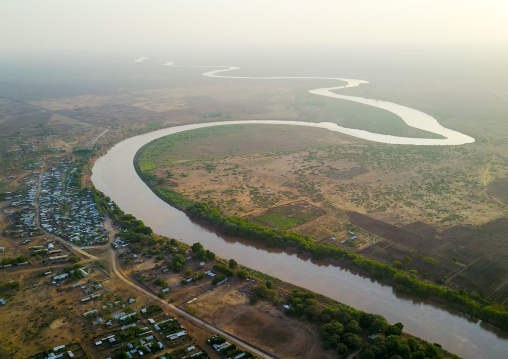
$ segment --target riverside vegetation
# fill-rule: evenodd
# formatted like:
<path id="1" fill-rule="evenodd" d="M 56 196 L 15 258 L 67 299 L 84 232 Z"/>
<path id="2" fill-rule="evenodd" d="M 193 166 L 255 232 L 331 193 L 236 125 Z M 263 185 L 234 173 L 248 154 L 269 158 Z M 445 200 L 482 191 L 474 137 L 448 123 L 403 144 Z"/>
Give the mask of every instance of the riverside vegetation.
<path id="1" fill-rule="evenodd" d="M 387 358 L 397 356 L 403 358 L 459 358 L 442 349 L 441 345 L 429 343 L 402 332 L 403 324 L 397 323 L 390 325 L 383 316 L 367 313 L 301 288 L 293 289 L 288 292 L 286 284 L 277 279 L 239 265 L 233 258 L 223 264 L 217 264 L 212 267 L 221 273 L 220 278 L 237 276 L 241 281 L 253 276 L 259 284 L 252 287 L 251 303 L 261 300 L 270 300 L 277 306 L 281 305 L 281 293 L 287 304 L 285 311 L 287 315 L 298 318 L 302 322 L 308 321 L 318 325 L 323 347 L 332 350 L 341 358 L 346 358 L 352 353 L 359 353 L 359 357 L 363 359 Z M 172 239 L 166 240 L 153 233 L 150 227 L 130 214 L 126 214 L 113 202 L 100 191 L 92 189 L 94 199 L 101 210 L 115 218 L 115 221 L 123 231 L 118 234 L 130 244 L 133 251 L 142 252 L 173 253 L 173 259 L 167 266 L 176 272 L 181 271 L 181 265 L 174 266 L 180 257 L 183 261 L 182 251 L 176 254 L 171 250 L 173 245 L 186 246 Z M 215 259 L 215 253 L 205 249 L 200 243 L 194 243 L 190 248 L 192 252 L 192 258 L 197 261 Z M 186 209 L 198 218 L 205 219 L 206 204 L 195 203 Z M 301 239 L 298 233 L 286 233 L 280 241 L 275 240 L 272 244 L 280 246 L 284 243 L 298 243 Z M 212 209 L 213 217 L 206 217 L 206 220 L 217 225 L 217 220 L 220 216 L 216 209 Z M 265 232 L 265 237 L 274 238 L 273 233 Z M 267 230 L 260 226 L 254 225 L 259 230 Z M 242 228 L 249 227 L 248 223 L 244 222 Z M 246 233 L 245 229 L 235 233 Z M 164 288 L 164 283 L 158 283 Z M 233 226 L 230 221 L 228 227 Z M 134 249 L 139 245 L 139 250 Z"/>
<path id="2" fill-rule="evenodd" d="M 485 321 L 504 329 L 508 329 L 508 313 L 505 306 L 498 304 L 475 293 L 470 293 L 465 290 L 453 290 L 419 280 L 414 273 L 405 273 L 396 262 L 392 265 L 370 260 L 343 248 L 316 242 L 311 236 L 261 225 L 237 216 L 224 215 L 213 203 L 197 201 L 163 185 L 165 181 L 151 172 L 154 167 L 140 162 L 144 152 L 149 148 L 150 144 L 139 151 L 134 162 L 137 172 L 149 187 L 162 199 L 185 212 L 195 218 L 209 223 L 225 234 L 242 237 L 262 243 L 269 247 L 283 248 L 311 256 L 316 259 L 324 259 L 338 262 L 343 266 L 347 267 L 393 286 L 396 291 L 444 303 Z"/>

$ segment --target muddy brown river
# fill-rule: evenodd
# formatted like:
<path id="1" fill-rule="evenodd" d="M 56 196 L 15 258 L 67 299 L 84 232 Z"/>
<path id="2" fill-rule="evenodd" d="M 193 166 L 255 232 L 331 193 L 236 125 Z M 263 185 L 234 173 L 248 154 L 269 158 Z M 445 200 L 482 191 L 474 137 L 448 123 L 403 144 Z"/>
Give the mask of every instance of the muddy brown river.
<path id="1" fill-rule="evenodd" d="M 157 138 L 175 133 L 203 127 L 230 124 L 221 122 L 173 127 L 130 138 L 119 143 L 109 150 L 107 154 L 97 160 L 93 168 L 92 180 L 95 186 L 116 202 L 122 210 L 133 215 L 142 220 L 157 233 L 191 244 L 199 241 L 207 248 L 224 258 L 233 258 L 241 264 L 274 276 L 283 280 L 325 295 L 364 311 L 383 315 L 390 323 L 403 322 L 405 331 L 434 343 L 440 343 L 444 348 L 465 358 L 508 358 L 508 333 L 457 312 L 434 303 L 413 299 L 395 294 L 392 288 L 334 266 L 300 257 L 283 251 L 265 248 L 240 239 L 221 235 L 201 224 L 191 221 L 185 214 L 162 201 L 141 181 L 133 167 L 133 159 L 139 148 Z M 323 127 L 318 124 L 300 123 L 285 121 L 245 121 L 241 123 L 257 123 L 261 125 L 280 124 Z"/>

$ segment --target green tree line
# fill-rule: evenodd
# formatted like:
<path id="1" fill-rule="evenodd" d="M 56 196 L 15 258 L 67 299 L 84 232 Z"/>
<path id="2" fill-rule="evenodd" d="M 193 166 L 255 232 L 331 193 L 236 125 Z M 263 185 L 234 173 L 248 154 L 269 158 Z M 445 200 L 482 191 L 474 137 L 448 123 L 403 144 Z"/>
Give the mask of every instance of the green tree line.
<path id="1" fill-rule="evenodd" d="M 441 350 L 439 344 L 431 344 L 424 341 L 417 341 L 413 336 L 403 337 L 402 332 L 403 326 L 400 322 L 390 325 L 383 316 L 363 312 L 342 304 L 324 306 L 318 301 L 315 293 L 295 289 L 286 297 L 290 308 L 285 310 L 288 315 L 297 317 L 301 320 L 307 320 L 319 325 L 319 329 L 324 348 L 334 350 L 340 358 L 346 358 L 353 352 L 359 352 L 357 357 L 361 359 L 402 358 L 406 359 L 433 358 L 445 358 L 450 357 Z"/>
<path id="2" fill-rule="evenodd" d="M 188 199 L 182 200 L 183 196 L 169 189 L 159 189 L 155 192 L 164 200 L 182 210 L 191 216 L 210 224 L 225 234 L 245 238 L 262 243 L 269 247 L 276 247 L 296 250 L 301 253 L 309 253 L 314 259 L 335 259 L 376 279 L 393 286 L 396 291 L 409 294 L 421 298 L 435 300 L 448 304 L 466 313 L 504 329 L 508 329 L 508 312 L 505 306 L 493 303 L 489 300 L 463 290 L 455 291 L 418 280 L 413 276 L 402 272 L 392 266 L 364 258 L 359 255 L 340 248 L 312 242 L 310 237 L 284 230 L 275 229 L 250 222 L 242 218 L 234 216 L 223 216 L 218 209 L 206 203 L 192 201 Z M 172 202 L 173 198 L 178 198 L 177 204 Z"/>

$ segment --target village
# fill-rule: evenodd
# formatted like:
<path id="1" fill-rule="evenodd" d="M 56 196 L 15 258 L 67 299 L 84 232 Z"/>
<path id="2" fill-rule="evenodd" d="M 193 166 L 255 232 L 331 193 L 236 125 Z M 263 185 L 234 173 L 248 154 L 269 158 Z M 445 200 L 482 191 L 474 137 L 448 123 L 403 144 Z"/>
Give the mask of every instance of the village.
<path id="1" fill-rule="evenodd" d="M 78 245 L 88 245 L 106 243 L 108 237 L 106 232 L 103 228 L 104 218 L 93 201 L 89 190 L 84 191 L 76 189 L 76 186 L 72 186 L 72 179 L 78 170 L 77 166 L 72 166 L 72 162 L 68 161 L 60 162 L 61 167 L 54 167 L 44 173 L 41 182 L 42 184 L 39 199 L 40 221 L 43 228 L 49 232 L 53 233 Z M 66 182 L 64 177 L 68 177 Z"/>
<path id="2" fill-rule="evenodd" d="M 5 232 L 6 235 L 14 237 L 28 237 L 43 234 L 38 228 L 36 221 L 36 211 L 35 200 L 38 190 L 38 175 L 40 174 L 34 172 L 34 174 L 25 179 L 23 188 L 16 193 L 8 192 L 5 193 L 5 199 L 11 202 L 10 207 L 4 208 L 4 213 L 12 217 L 13 223 Z"/>
<path id="3" fill-rule="evenodd" d="M 53 158 L 50 168 L 44 171 L 36 170 L 24 180 L 24 185 L 15 193 L 5 192 L 5 199 L 12 201 L 10 206 L 3 208 L 4 213 L 12 218 L 12 223 L 3 234 L 7 236 L 16 238 L 37 236 L 43 233 L 37 223 L 46 231 L 80 246 L 107 243 L 108 236 L 103 227 L 105 217 L 99 211 L 92 198 L 89 190 L 81 190 L 80 183 L 79 164 L 73 162 L 68 158 L 62 159 L 58 156 Z"/>
<path id="4" fill-rule="evenodd" d="M 183 324 L 161 304 L 136 295 L 136 291 L 128 291 L 111 278 L 111 274 L 102 260 L 79 249 L 88 246 L 88 252 L 113 250 L 126 268 L 136 264 L 147 265 L 145 261 L 153 256 L 145 253 L 141 260 L 132 250 L 132 243 L 105 230 L 105 215 L 99 211 L 99 207 L 90 190 L 80 190 L 79 165 L 66 158 L 55 156 L 35 168 L 33 172 L 26 176 L 20 190 L 3 194 L 3 215 L 11 221 L 2 235 L 12 239 L 0 248 L 0 269 L 3 274 L 0 307 L 5 314 L 13 310 L 17 291 L 21 290 L 38 303 L 49 303 L 63 296 L 71 309 L 70 314 L 60 314 L 74 322 L 81 332 L 92 337 L 86 341 L 64 340 L 53 340 L 48 336 L 44 345 L 52 347 L 36 354 L 26 355 L 31 358 L 84 358 L 88 357 L 119 358 L 253 358 L 253 354 L 228 341 L 216 333 L 200 330 L 199 340 L 193 337 L 196 328 L 188 330 L 189 323 Z M 143 272 L 134 275 L 141 286 L 146 286 L 162 300 L 170 290 L 178 294 L 177 288 L 207 275 L 209 287 L 224 284 L 229 278 L 222 274 L 216 275 L 211 268 L 202 274 L 197 271 L 189 278 L 189 272 L 172 274 L 173 279 L 178 282 L 173 288 L 156 286 L 152 289 L 142 282 Z M 43 335 L 46 325 L 57 330 L 64 322 L 57 318 L 39 328 L 34 316 L 32 329 L 27 322 L 25 330 L 28 336 Z M 193 263 L 189 248 L 182 244 L 175 244 L 174 255 L 185 254 L 184 264 L 203 269 L 204 262 Z M 151 264 L 158 268 L 157 260 L 153 258 Z M 182 297 L 189 294 L 180 290 Z M 171 299 L 166 301 L 174 302 L 178 295 Z M 166 274 L 170 269 L 164 269 L 161 273 Z M 109 202 L 110 209 L 115 207 Z M 206 339 L 212 340 L 207 345 Z"/>
<path id="5" fill-rule="evenodd" d="M 38 270 L 36 265 L 31 272 L 19 272 L 20 268 L 6 267 L 5 278 L 13 287 L 20 288 L 30 300 L 45 306 L 61 297 L 70 311 L 49 314 L 48 328 L 44 325 L 37 327 L 37 314 L 27 313 L 28 322 L 24 331 L 41 338 L 47 334 L 46 345 L 53 347 L 28 357 L 35 359 L 72 358 L 168 358 L 254 358 L 251 353 L 224 339 L 216 333 L 201 330 L 187 321 L 181 321 L 174 316 L 163 303 L 174 302 L 174 298 L 163 300 L 164 294 L 170 289 L 158 291 L 160 301 L 148 298 L 127 288 L 113 278 L 104 264 L 98 261 L 84 260 L 70 265 L 68 259 L 54 262 L 50 270 Z M 70 328 L 75 328 L 88 338 L 77 342 L 68 338 L 68 332 L 58 339 L 50 333 L 60 333 L 59 327 L 66 328 L 66 322 L 74 323 Z M 0 299 L 0 308 L 6 315 L 15 308 L 12 294 Z M 180 283 L 185 282 L 186 273 L 171 275 L 179 278 Z M 195 266 L 193 258 L 187 257 L 189 262 L 186 266 Z M 216 285 L 211 283 L 211 275 L 207 284 L 211 287 Z M 215 345 L 220 341 L 220 346 Z"/>

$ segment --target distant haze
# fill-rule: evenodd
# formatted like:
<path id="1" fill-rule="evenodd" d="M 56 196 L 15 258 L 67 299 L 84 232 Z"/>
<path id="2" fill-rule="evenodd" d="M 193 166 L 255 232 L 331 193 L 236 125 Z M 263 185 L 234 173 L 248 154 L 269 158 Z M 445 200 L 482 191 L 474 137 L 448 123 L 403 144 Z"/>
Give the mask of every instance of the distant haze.
<path id="1" fill-rule="evenodd" d="M 238 76 L 303 76 L 344 77 L 366 80 L 371 83 L 347 93 L 364 96 L 417 106 L 426 90 L 430 99 L 420 110 L 436 107 L 439 102 L 445 107 L 454 102 L 453 116 L 499 118 L 508 112 L 508 1 L 437 0 L 347 0 L 144 0 L 17 0 L 1 2 L 0 22 L 0 95 L 19 99 L 84 94 L 100 94 L 154 88 L 179 87 L 219 82 L 199 76 L 202 69 L 173 68 L 161 65 L 169 61 L 184 65 L 226 65 L 239 67 Z M 299 82 L 307 91 L 315 85 Z M 397 92 L 400 96 L 389 95 L 388 90 Z"/>
<path id="2" fill-rule="evenodd" d="M 356 46 L 425 47 L 495 49 L 504 49 L 508 43 L 508 2 L 500 0 L 473 1 L 469 0 L 427 1 L 385 0 L 334 0 L 244 0 L 152 0 L 144 1 L 122 0 L 44 0 L 3 1 L 0 17 L 2 28 L 0 35 L 0 56 L 15 52 L 66 52 L 130 54 L 134 56 L 150 56 L 150 52 L 168 53 L 184 49 L 194 52 L 232 50 L 240 48 L 275 48 Z"/>

